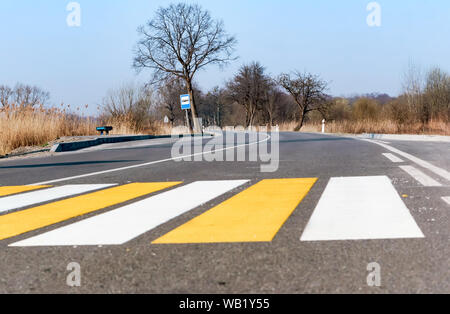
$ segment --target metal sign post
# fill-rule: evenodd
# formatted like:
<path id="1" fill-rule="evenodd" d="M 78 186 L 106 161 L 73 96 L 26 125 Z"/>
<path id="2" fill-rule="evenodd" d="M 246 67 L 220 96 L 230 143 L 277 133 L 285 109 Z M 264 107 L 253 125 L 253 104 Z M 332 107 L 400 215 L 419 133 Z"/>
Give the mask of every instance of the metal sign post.
<path id="1" fill-rule="evenodd" d="M 190 131 L 190 128 L 191 130 L 189 117 L 188 110 L 185 110 L 186 114 L 186 123 L 187 127 Z"/>

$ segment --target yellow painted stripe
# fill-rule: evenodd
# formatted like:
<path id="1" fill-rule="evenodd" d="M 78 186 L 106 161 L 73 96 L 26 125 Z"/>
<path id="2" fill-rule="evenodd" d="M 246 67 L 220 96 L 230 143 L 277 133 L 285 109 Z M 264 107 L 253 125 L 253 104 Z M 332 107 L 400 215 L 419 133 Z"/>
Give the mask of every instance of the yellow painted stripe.
<path id="1" fill-rule="evenodd" d="M 5 196 L 31 191 L 39 189 L 51 187 L 52 186 L 4 186 L 0 187 L 0 197 Z"/>
<path id="2" fill-rule="evenodd" d="M 108 189 L 52 203 L 17 212 L 2 216 L 0 216 L 0 240 L 2 240 L 57 223 L 118 204 L 155 192 L 180 184 L 182 182 L 166 182 L 162 183 L 135 183 Z"/>
<path id="3" fill-rule="evenodd" d="M 270 242 L 310 190 L 318 179 L 311 178 L 309 179 L 280 179 L 264 180 L 197 217 L 153 242 L 155 244 L 178 244 L 201 243 L 222 243 L 245 242 Z"/>

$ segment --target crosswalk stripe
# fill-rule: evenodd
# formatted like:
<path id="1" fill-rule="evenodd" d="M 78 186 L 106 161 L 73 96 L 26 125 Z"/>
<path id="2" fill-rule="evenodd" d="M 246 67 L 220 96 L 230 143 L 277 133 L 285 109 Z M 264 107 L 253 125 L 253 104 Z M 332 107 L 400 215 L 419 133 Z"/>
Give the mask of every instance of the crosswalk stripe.
<path id="1" fill-rule="evenodd" d="M 111 211 L 43 234 L 11 245 L 16 247 L 39 246 L 57 246 L 121 245 L 147 232 L 168 221 L 218 197 L 248 182 L 248 180 L 236 180 L 234 181 L 201 181 L 190 184 Z"/>
<path id="2" fill-rule="evenodd" d="M 155 244 L 174 244 L 252 242 L 270 242 L 310 190 L 318 179 L 280 179 L 264 180 L 197 217 L 153 242 Z"/>
<path id="3" fill-rule="evenodd" d="M 431 187 L 439 187 L 443 185 L 441 184 L 432 178 L 416 168 L 412 166 L 400 166 L 400 168 L 406 172 L 416 180 L 424 186 Z"/>
<path id="4" fill-rule="evenodd" d="M 0 198 L 0 214 L 11 210 L 29 206 L 36 204 L 48 202 L 54 200 L 98 190 L 116 185 L 114 184 L 94 184 L 90 185 L 71 185 L 63 186 L 37 191 L 16 195 Z"/>
<path id="5" fill-rule="evenodd" d="M 35 186 L 37 185 L 33 186 L 4 186 L 0 187 L 0 197 L 16 194 L 24 192 L 26 192 L 41 189 L 51 187 L 51 186 L 47 185 L 43 185 Z"/>
<path id="6" fill-rule="evenodd" d="M 136 183 L 112 188 L 44 205 L 0 216 L 0 240 L 2 240 L 54 224 L 76 217 L 118 204 L 174 186 L 182 182 L 165 182 L 163 183 Z"/>
<path id="7" fill-rule="evenodd" d="M 408 209 L 401 199 L 388 177 L 382 176 L 380 177 L 358 177 L 332 178 L 325 190 L 300 240 L 303 241 L 361 240 L 376 239 L 423 238 L 424 236 Z"/>

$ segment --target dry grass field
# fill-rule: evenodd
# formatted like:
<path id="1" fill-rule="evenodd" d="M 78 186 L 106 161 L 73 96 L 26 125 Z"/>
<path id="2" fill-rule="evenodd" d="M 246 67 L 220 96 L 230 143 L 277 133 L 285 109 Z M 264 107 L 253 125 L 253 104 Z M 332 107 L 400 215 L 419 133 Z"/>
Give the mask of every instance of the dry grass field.
<path id="1" fill-rule="evenodd" d="M 439 121 L 431 121 L 427 124 L 425 126 L 420 123 L 413 123 L 401 125 L 389 120 L 381 121 L 364 120 L 360 121 L 348 121 L 331 122 L 326 124 L 326 133 L 355 134 L 369 133 L 382 134 L 411 134 L 434 135 L 450 135 L 450 123 Z M 320 123 L 306 123 L 301 131 L 304 132 L 321 132 L 322 127 Z M 292 122 L 280 125 L 280 131 L 293 131 L 297 123 Z"/>
<path id="2" fill-rule="evenodd" d="M 46 109 L 41 106 L 33 108 L 16 106 L 12 105 L 5 108 L 0 109 L 0 156 L 8 154 L 17 149 L 23 147 L 33 147 L 40 146 L 45 147 L 50 142 L 65 136 L 78 136 L 99 135 L 95 128 L 100 125 L 107 124 L 114 127 L 112 134 L 166 134 L 171 131 L 161 123 L 152 123 L 150 127 L 136 131 L 131 124 L 126 118 L 113 121 L 103 121 L 100 119 L 85 117 L 81 117 L 73 114 L 68 114 L 66 110 L 52 109 Z"/>

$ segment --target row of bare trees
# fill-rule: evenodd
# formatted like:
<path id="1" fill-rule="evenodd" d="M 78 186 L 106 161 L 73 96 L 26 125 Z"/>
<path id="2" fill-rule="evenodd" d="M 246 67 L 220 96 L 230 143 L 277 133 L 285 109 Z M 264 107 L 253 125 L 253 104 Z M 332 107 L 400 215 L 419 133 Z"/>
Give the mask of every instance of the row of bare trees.
<path id="1" fill-rule="evenodd" d="M 450 121 L 450 75 L 439 67 L 434 67 L 423 73 L 419 66 L 410 63 L 404 77 L 404 93 L 398 104 L 402 109 L 403 114 L 400 118 L 403 120 L 419 120 L 423 125 L 433 120 L 443 120 Z"/>
<path id="2" fill-rule="evenodd" d="M 181 3 L 159 8 L 154 17 L 138 29 L 140 38 L 135 48 L 134 67 L 138 72 L 148 68 L 153 75 L 151 83 L 160 87 L 161 100 L 170 120 L 173 124 L 179 114 L 177 95 L 188 93 L 191 99 L 191 116 L 195 131 L 199 131 L 200 127 L 197 118 L 201 117 L 208 123 L 222 124 L 225 102 L 240 106 L 245 112 L 245 126 L 252 126 L 259 115 L 267 124 L 272 125 L 275 118 L 275 112 L 280 104 L 287 99 L 280 89 L 281 86 L 292 98 L 298 107 L 298 122 L 297 129 L 301 128 L 308 114 L 313 111 L 323 111 L 328 102 L 325 93 L 327 84 L 318 77 L 308 73 L 281 74 L 279 78 L 274 79 L 265 74 L 265 68 L 256 62 L 243 66 L 231 81 L 227 82 L 226 91 L 214 90 L 201 99 L 200 91 L 195 88 L 195 76 L 197 72 L 212 64 L 223 66 L 236 59 L 234 55 L 236 39 L 225 31 L 223 22 L 212 18 L 209 12 L 196 5 Z M 210 102 L 210 106 L 202 106 L 203 101 Z"/>
<path id="3" fill-rule="evenodd" d="M 7 107 L 14 104 L 14 105 L 24 107 L 33 107 L 37 105 L 43 105 L 47 103 L 50 98 L 50 93 L 36 86 L 26 85 L 21 83 L 17 83 L 14 87 L 10 87 L 6 85 L 0 85 L 0 105 L 3 107 Z"/>
<path id="4" fill-rule="evenodd" d="M 317 76 L 310 73 L 304 73 L 298 72 L 281 74 L 276 78 L 272 78 L 266 74 L 263 66 L 257 62 L 250 63 L 252 64 L 242 66 L 239 71 L 227 85 L 227 91 L 230 99 L 245 108 L 246 116 L 245 126 L 253 126 L 259 113 L 259 123 L 271 126 L 280 118 L 283 120 L 289 119 L 288 112 L 292 112 L 292 110 L 286 110 L 289 105 L 295 104 L 297 108 L 297 112 L 291 118 L 297 121 L 296 131 L 301 129 L 309 113 L 316 111 L 324 113 L 329 104 L 329 96 L 326 95 L 327 83 Z"/>
<path id="5" fill-rule="evenodd" d="M 450 75 L 441 69 L 434 67 L 419 78 L 413 77 L 413 81 L 405 81 L 405 86 L 410 83 L 411 88 L 405 88 L 404 93 L 397 97 L 377 93 L 358 95 L 347 97 L 331 97 L 326 94 L 327 83 L 313 74 L 296 72 L 289 74 L 282 74 L 274 78 L 266 74 L 263 66 L 256 62 L 242 66 L 234 76 L 221 88 L 217 87 L 204 94 L 197 88 L 196 97 L 200 116 L 206 125 L 272 125 L 295 121 L 297 131 L 307 122 L 319 123 L 324 118 L 329 122 L 367 123 L 374 122 L 384 122 L 396 125 L 396 132 L 433 131 L 432 122 L 450 123 Z M 185 90 L 182 82 L 161 86 L 158 112 L 169 115 L 171 123 L 183 123 L 184 117 L 179 104 L 179 94 Z"/>
<path id="6" fill-rule="evenodd" d="M 368 94 L 345 98 L 341 97 L 333 99 L 331 104 L 324 113 L 325 118 L 330 122 L 334 122 L 335 131 L 352 133 L 371 132 L 415 133 L 434 134 L 449 134 L 450 128 L 450 75 L 439 67 L 434 67 L 426 71 L 421 71 L 417 65 L 410 65 L 404 76 L 404 92 L 395 98 L 385 94 Z M 311 114 L 309 120 L 317 124 L 323 115 Z"/>
<path id="7" fill-rule="evenodd" d="M 330 97 L 325 94 L 327 84 L 317 76 L 307 73 L 295 72 L 291 74 L 282 74 L 277 77 L 272 77 L 266 73 L 265 69 L 259 62 L 252 62 L 241 67 L 233 77 L 227 82 L 223 88 L 216 87 L 206 93 L 202 93 L 199 88 L 195 87 L 195 96 L 198 114 L 202 119 L 205 125 L 243 125 L 247 127 L 257 125 L 265 125 L 270 126 L 281 123 L 295 120 L 297 124 L 297 130 L 301 128 L 310 113 L 317 111 L 325 114 L 327 107 L 331 104 Z M 180 108 L 179 95 L 185 93 L 185 86 L 182 80 L 170 80 L 159 87 L 158 94 L 158 111 L 167 116 L 172 124 L 183 122 L 184 116 Z"/>

